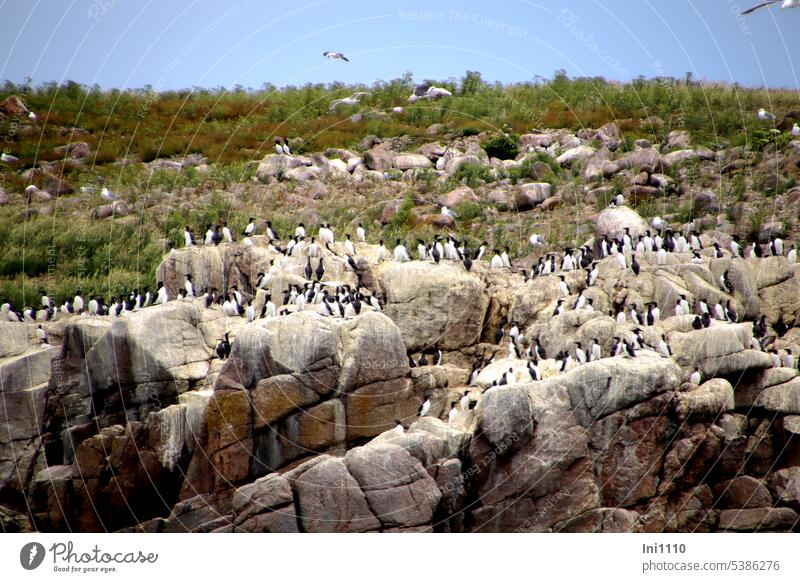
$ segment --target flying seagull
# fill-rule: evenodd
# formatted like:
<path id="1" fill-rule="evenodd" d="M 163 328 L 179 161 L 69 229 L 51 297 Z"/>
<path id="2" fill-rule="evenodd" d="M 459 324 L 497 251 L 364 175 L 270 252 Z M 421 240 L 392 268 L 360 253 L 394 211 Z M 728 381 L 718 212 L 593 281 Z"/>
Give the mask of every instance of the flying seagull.
<path id="1" fill-rule="evenodd" d="M 334 51 L 327 51 L 322 54 L 329 59 L 334 60 L 341 60 L 349 62 L 349 58 L 348 60 L 343 53 Z"/>
<path id="2" fill-rule="evenodd" d="M 408 101 L 412 103 L 418 100 L 432 100 L 444 97 L 448 97 L 452 96 L 452 93 L 446 89 L 425 84 L 415 86 L 413 94 L 409 97 Z"/>
<path id="3" fill-rule="evenodd" d="M 746 15 L 751 13 L 761 8 L 767 7 L 777 3 L 781 1 L 781 9 L 794 8 L 800 7 L 800 0 L 768 0 L 741 12 L 742 15 Z"/>
<path id="4" fill-rule="evenodd" d="M 329 109 L 330 112 L 334 110 L 341 105 L 355 105 L 359 104 L 361 98 L 365 96 L 369 96 L 371 94 L 368 92 L 357 92 L 346 98 L 341 99 L 337 99 L 331 102 Z"/>

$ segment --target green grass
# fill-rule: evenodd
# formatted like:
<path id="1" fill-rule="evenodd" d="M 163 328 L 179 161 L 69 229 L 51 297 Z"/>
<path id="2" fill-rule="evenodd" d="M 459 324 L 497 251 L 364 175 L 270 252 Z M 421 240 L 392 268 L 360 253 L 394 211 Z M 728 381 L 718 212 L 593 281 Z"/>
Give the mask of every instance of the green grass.
<path id="1" fill-rule="evenodd" d="M 41 119 L 29 134 L 13 119 L 0 120 L 3 150 L 22 158 L 16 172 L 0 167 L 0 185 L 14 197 L 27 185 L 21 172 L 45 161 L 59 162 L 52 149 L 71 141 L 86 141 L 93 152 L 83 168 L 56 167 L 54 171 L 77 187 L 102 179 L 132 206 L 132 216 L 97 221 L 88 215 L 101 201 L 75 193 L 50 204 L 50 216 L 20 217 L 25 205 L 15 198 L 9 206 L 0 207 L 0 297 L 21 306 L 36 303 L 40 286 L 61 300 L 81 288 L 85 295 L 116 295 L 133 287 L 154 287 L 154 271 L 163 254 L 162 238 L 182 247 L 182 228 L 189 223 L 200 237 L 208 224 L 227 218 L 233 231 L 240 232 L 250 215 L 270 220 L 281 233 L 290 233 L 301 211 L 289 198 L 296 186 L 288 183 L 254 196 L 239 194 L 253 178 L 257 160 L 274 151 L 274 137 L 301 138 L 295 152 L 308 153 L 332 147 L 355 149 L 368 133 L 382 138 L 410 136 L 411 148 L 438 139 L 425 131 L 433 123 L 445 124 L 444 132 L 459 138 L 478 135 L 502 157 L 511 157 L 518 135 L 540 128 L 593 129 L 613 120 L 620 126 L 626 150 L 640 137 L 659 144 L 672 129 L 688 129 L 696 145 L 743 145 L 753 160 L 786 146 L 787 136 L 775 134 L 757 121 L 755 111 L 768 103 L 778 117 L 797 108 L 793 91 L 749 89 L 734 85 L 686 82 L 676 79 L 638 79 L 627 84 L 598 78 L 570 78 L 559 72 L 547 81 L 501 85 L 485 83 L 477 73 L 469 72 L 464 78 L 434 81 L 454 92 L 452 99 L 410 105 L 406 100 L 413 86 L 411 75 L 366 86 L 310 84 L 301 87 L 153 92 L 149 90 L 107 91 L 70 82 L 26 88 L 7 82 L 0 87 L 0 99 L 18 94 Z M 574 244 L 582 219 L 561 208 L 549 215 L 488 212 L 486 205 L 469 204 L 460 210 L 457 229 L 472 238 L 511 245 L 513 252 L 526 252 L 526 235 L 537 230 L 557 243 Z M 431 226 L 416 226 L 414 196 L 419 196 L 431 206 L 440 195 L 464 183 L 476 188 L 493 179 L 486 168 L 463 166 L 456 177 L 441 183 L 433 172 L 420 172 L 412 182 L 404 183 L 401 208 L 381 233 L 390 249 L 397 237 L 412 241 L 433 231 Z M 333 195 L 315 204 L 320 221 L 330 221 L 340 234 L 352 231 L 353 220 L 376 226 L 390 197 L 374 197 L 371 185 L 363 184 L 358 198 L 329 183 Z M 530 178 L 558 185 L 580 180 L 576 170 L 562 170 L 549 155 L 537 154 L 519 167 L 498 173 L 515 184 Z M 149 172 L 140 164 L 124 168 L 113 164 L 124 157 L 145 161 L 200 152 L 211 164 L 207 175 L 194 170 Z M 723 183 L 723 199 L 740 201 L 749 187 L 777 196 L 796 184 L 796 176 L 780 182 L 751 183 L 736 173 Z M 329 102 L 358 90 L 371 91 L 362 109 L 389 113 L 387 118 L 364 117 L 360 123 L 350 122 L 352 111 L 328 112 Z M 675 213 L 688 220 L 690 209 L 664 198 L 639 206 L 644 215 Z M 642 123 L 649 115 L 661 118 L 663 127 Z M 535 173 L 534 162 L 545 163 L 549 171 Z M 612 179 L 615 192 L 625 188 L 621 180 Z M 765 217 L 751 216 L 753 230 Z M 401 116 L 390 112 L 395 105 L 405 108 Z M 66 128 L 82 128 L 71 138 Z M 207 204 L 191 202 L 202 196 Z M 698 177 L 697 187 L 707 187 Z"/>

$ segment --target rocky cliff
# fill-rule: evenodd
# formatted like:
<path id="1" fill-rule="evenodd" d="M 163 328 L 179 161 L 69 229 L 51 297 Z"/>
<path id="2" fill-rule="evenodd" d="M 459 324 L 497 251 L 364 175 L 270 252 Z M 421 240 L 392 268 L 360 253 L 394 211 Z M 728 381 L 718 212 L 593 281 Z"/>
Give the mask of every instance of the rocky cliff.
<path id="1" fill-rule="evenodd" d="M 355 272 L 332 246 L 325 258 L 331 286 L 362 283 L 379 298 L 381 311 L 367 305 L 354 317 L 327 317 L 318 305 L 248 322 L 200 299 L 175 301 L 114 317 L 73 316 L 46 323 L 52 345 L 37 345 L 31 324 L 0 322 L 0 386 L 3 401 L 0 440 L 0 518 L 6 530 L 181 532 L 185 531 L 318 532 L 370 531 L 796 531 L 800 499 L 800 385 L 796 369 L 778 365 L 753 336 L 752 320 L 760 314 L 793 322 L 800 314 L 798 267 L 784 258 L 714 258 L 711 235 L 703 235 L 707 246 L 698 262 L 690 253 L 671 253 L 665 264 L 650 253 L 640 256 L 641 271 L 621 270 L 615 256 L 599 260 L 597 281 L 588 287 L 584 270 L 564 272 L 570 295 L 562 296 L 556 275 L 531 278 L 477 260 L 468 273 L 459 262 L 377 260 L 376 246 L 359 242 Z M 257 273 L 279 265 L 270 287 L 275 298 L 291 283 L 302 283 L 306 255 L 284 256 L 269 249 L 264 239 L 248 248 L 234 244 L 169 251 L 157 274 L 174 293 L 186 272 L 196 273 L 198 287 L 237 288 L 260 308 L 267 296 L 253 284 Z M 673 315 L 678 296 L 712 303 L 729 301 L 745 323 L 715 321 L 695 330 L 694 315 Z M 536 340 L 547 355 L 538 361 L 542 379 L 531 381 L 526 362 L 510 349 L 507 333 L 512 324 L 520 331 L 522 348 Z M 615 306 L 640 307 L 654 301 L 663 308 L 660 320 L 649 326 L 620 321 L 612 315 Z M 575 354 L 575 341 L 589 346 L 596 339 L 605 358 L 560 370 L 559 352 Z M 642 342 L 634 357 L 609 357 L 616 338 L 630 338 L 639 328 Z M 441 349 L 442 364 L 409 367 L 409 356 Z M 794 328 L 769 347 L 798 353 L 798 336 Z M 231 356 L 221 361 L 214 349 L 225 332 L 232 340 Z M 580 294 L 593 300 L 593 309 L 571 309 Z M 732 295 L 717 283 L 726 270 L 734 283 Z M 662 335 L 670 344 L 670 358 L 655 349 Z M 557 317 L 552 314 L 559 299 L 570 308 Z M 423 418 L 417 412 L 426 399 L 431 407 Z M 496 385 L 509 368 L 513 381 Z M 476 381 L 467 384 L 472 369 L 482 370 Z M 688 380 L 694 369 L 702 375 L 699 384 Z"/>

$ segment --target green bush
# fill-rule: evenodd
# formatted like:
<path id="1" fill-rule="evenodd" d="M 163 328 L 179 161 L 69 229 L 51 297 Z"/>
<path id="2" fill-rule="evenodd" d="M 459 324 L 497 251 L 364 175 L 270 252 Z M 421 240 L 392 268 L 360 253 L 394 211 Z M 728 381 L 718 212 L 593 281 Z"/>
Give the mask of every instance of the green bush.
<path id="1" fill-rule="evenodd" d="M 456 172 L 455 177 L 457 180 L 471 187 L 476 187 L 488 182 L 492 181 L 491 168 L 481 164 L 462 163 Z"/>
<path id="2" fill-rule="evenodd" d="M 515 134 L 503 132 L 490 138 L 482 144 L 487 154 L 490 158 L 494 157 L 503 160 L 515 159 L 519 152 L 519 136 Z"/>

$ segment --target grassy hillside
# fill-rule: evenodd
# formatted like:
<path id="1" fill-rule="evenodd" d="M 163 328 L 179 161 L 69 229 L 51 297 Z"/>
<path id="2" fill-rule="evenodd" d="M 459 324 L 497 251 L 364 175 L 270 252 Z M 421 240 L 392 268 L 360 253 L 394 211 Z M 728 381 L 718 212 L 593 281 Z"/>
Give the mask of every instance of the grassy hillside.
<path id="1" fill-rule="evenodd" d="M 664 78 L 620 84 L 599 78 L 570 79 L 558 72 L 551 80 L 509 85 L 486 84 L 477 73 L 469 72 L 462 78 L 434 82 L 453 91 L 453 99 L 407 104 L 413 86 L 410 76 L 369 86 L 315 85 L 285 88 L 194 90 L 155 93 L 149 90 L 105 91 L 72 83 L 27 88 L 8 83 L 0 87 L 0 99 L 19 94 L 40 119 L 26 128 L 15 118 L 0 118 L 1 149 L 22 159 L 14 170 L 0 166 L 0 184 L 12 202 L 0 208 L 0 299 L 11 299 L 18 307 L 36 302 L 40 287 L 62 299 L 79 288 L 86 294 L 116 294 L 128 288 L 154 286 L 154 270 L 163 253 L 163 238 L 182 244 L 182 225 L 189 224 L 200 234 L 208 223 L 228 218 L 234 231 L 240 231 L 250 215 L 271 220 L 285 230 L 309 210 L 297 196 L 294 185 L 260 186 L 251 183 L 256 161 L 273 151 L 275 135 L 303 140 L 299 152 L 308 153 L 332 147 L 356 148 L 366 134 L 381 137 L 410 136 L 412 147 L 438 138 L 425 132 L 432 123 L 444 123 L 451 135 L 493 134 L 504 125 L 519 134 L 538 128 L 589 128 L 614 120 L 622 128 L 625 148 L 641 137 L 659 143 L 671 129 L 689 129 L 697 146 L 741 146 L 756 151 L 775 146 L 767 128 L 757 122 L 754 112 L 763 105 L 779 115 L 793 116 L 798 94 L 787 90 L 761 90 Z M 480 171 L 467 170 L 445 183 L 422 179 L 393 188 L 364 186 L 329 186 L 330 196 L 311 205 L 312 218 L 331 222 L 343 232 L 362 220 L 376 233 L 385 203 L 398 196 L 408 201 L 387 226 L 387 242 L 419 228 L 410 213 L 411 199 L 420 196 L 429 202 L 463 182 L 477 187 L 485 180 Z M 460 217 L 459 228 L 473 237 L 516 246 L 533 227 L 565 242 L 583 236 L 581 215 L 564 208 L 550 215 L 502 215 L 478 206 Z M 75 185 L 76 192 L 27 212 L 29 205 L 21 195 L 26 183 L 24 170 L 52 161 L 51 171 Z M 95 183 L 101 176 L 133 209 L 131 216 L 98 221 L 90 213 L 103 202 L 95 195 L 80 195 L 77 186 Z M 206 175 L 193 170 L 151 172 L 142 163 L 123 167 L 114 163 L 124 158 L 144 162 L 193 153 L 205 155 L 211 168 Z M 53 150 L 72 141 L 87 141 L 92 152 L 83 165 L 64 164 Z M 329 111 L 329 102 L 361 89 L 372 93 L 360 106 Z M 582 185 L 576 174 L 552 175 L 553 183 Z M 349 117 L 358 112 L 367 113 L 356 123 Z M 665 212 L 664 204 L 642 212 Z M 391 113 L 395 106 L 405 107 L 402 116 Z M 671 201 L 669 211 L 686 212 Z M 374 116 L 367 112 L 386 112 L 389 116 Z"/>

